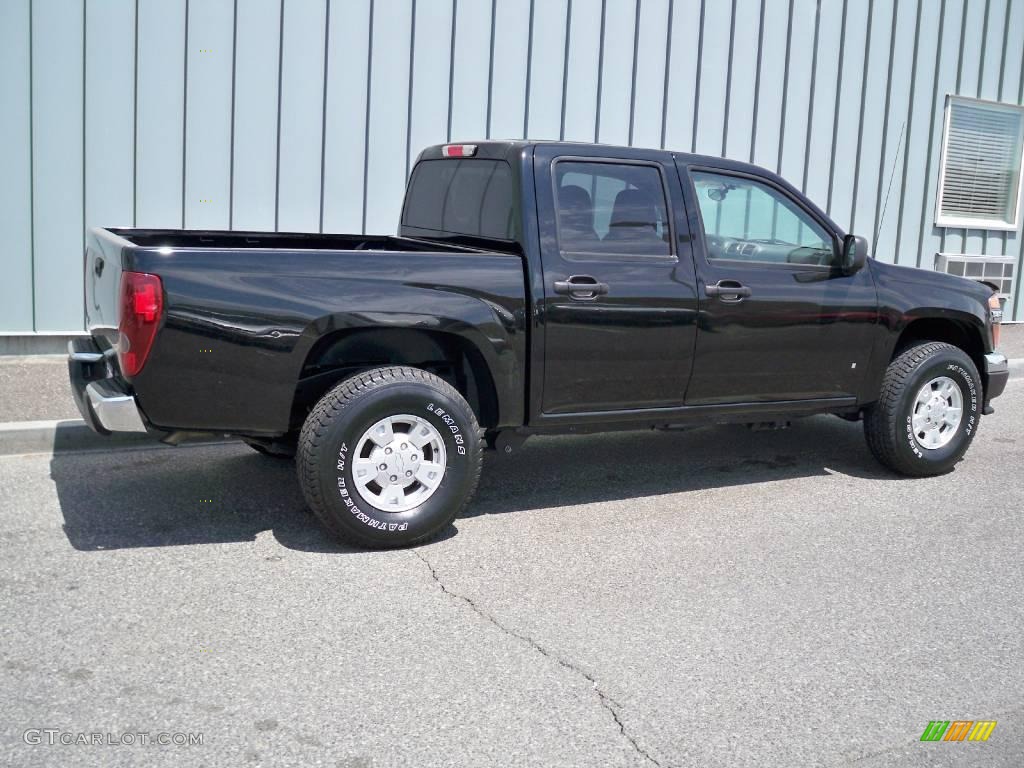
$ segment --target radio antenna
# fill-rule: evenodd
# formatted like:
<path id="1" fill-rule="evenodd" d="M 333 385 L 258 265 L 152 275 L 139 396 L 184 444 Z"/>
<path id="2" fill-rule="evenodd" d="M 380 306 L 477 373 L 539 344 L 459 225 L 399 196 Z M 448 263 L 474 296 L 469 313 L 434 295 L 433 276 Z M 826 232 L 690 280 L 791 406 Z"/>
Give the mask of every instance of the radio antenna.
<path id="1" fill-rule="evenodd" d="M 886 194 L 879 220 L 874 233 L 874 238 L 871 245 L 872 251 L 877 251 L 878 240 L 889 198 L 896 168 L 901 149 L 906 125 L 906 121 L 904 121 L 901 127 L 901 132 L 898 140 L 897 151 L 894 158 L 894 161 Z"/>

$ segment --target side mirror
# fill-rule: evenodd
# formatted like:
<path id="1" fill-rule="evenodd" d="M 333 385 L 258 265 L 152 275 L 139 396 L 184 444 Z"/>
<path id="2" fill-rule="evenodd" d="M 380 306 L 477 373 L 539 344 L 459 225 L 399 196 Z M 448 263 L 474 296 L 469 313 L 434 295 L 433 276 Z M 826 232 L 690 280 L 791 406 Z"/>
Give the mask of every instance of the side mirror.
<path id="1" fill-rule="evenodd" d="M 868 257 L 868 242 L 866 238 L 860 236 L 848 235 L 844 239 L 843 245 L 842 264 L 842 269 L 845 274 L 853 274 L 863 268 Z"/>

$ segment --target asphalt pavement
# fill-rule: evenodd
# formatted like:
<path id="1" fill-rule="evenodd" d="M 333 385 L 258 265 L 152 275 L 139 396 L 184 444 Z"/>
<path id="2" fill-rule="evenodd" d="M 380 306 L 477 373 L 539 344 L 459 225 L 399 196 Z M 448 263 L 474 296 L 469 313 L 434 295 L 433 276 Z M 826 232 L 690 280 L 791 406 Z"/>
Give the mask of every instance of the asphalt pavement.
<path id="1" fill-rule="evenodd" d="M 1002 333 L 999 348 L 1009 359 L 1024 359 L 1024 323 L 1004 324 L 1001 329 Z"/>
<path id="2" fill-rule="evenodd" d="M 260 456 L 242 445 L 0 456 L 0 753 L 16 766 L 580 766 L 1020 766 L 1024 761 L 1024 378 L 1016 376 L 983 425 L 965 461 L 946 477 L 913 480 L 896 477 L 873 462 L 858 425 L 823 416 L 798 422 L 788 431 L 751 433 L 740 427 L 534 439 L 513 456 L 489 454 L 478 498 L 443 540 L 414 550 L 369 553 L 335 545 L 305 510 L 291 463 Z M 931 720 L 996 720 L 986 743 L 920 742 Z M 141 734 L 198 734 L 201 745 L 143 744 Z M 119 743 L 61 744 L 96 734 Z"/>
<path id="3" fill-rule="evenodd" d="M 6 355 L 0 357 L 0 424 L 42 420 L 79 419 L 80 415 L 73 400 L 69 383 L 66 356 L 45 355 L 31 356 Z"/>

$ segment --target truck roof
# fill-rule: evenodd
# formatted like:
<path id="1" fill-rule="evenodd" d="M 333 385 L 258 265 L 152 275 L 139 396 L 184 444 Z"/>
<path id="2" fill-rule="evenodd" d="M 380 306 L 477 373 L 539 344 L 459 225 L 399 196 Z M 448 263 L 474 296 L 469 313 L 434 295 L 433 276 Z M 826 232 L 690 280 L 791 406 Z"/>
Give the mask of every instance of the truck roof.
<path id="1" fill-rule="evenodd" d="M 429 146 L 420 153 L 418 160 L 435 160 L 462 156 L 507 161 L 514 169 L 518 164 L 515 159 L 521 158 L 523 151 L 538 147 L 564 149 L 567 154 L 580 154 L 590 158 L 633 160 L 648 160 L 655 159 L 671 162 L 674 157 L 681 165 L 706 166 L 766 178 L 799 199 L 838 231 L 843 232 L 842 228 L 823 210 L 786 179 L 767 168 L 746 162 L 720 157 L 663 149 L 584 142 L 541 140 L 481 140 L 471 141 L 451 142 Z M 463 147 L 473 147 L 472 154 L 455 154 L 465 151 Z"/>
<path id="2" fill-rule="evenodd" d="M 746 162 L 716 156 L 677 151 L 670 148 L 659 148 L 558 140 L 468 140 L 427 146 L 419 156 L 419 160 L 439 159 L 450 156 L 443 153 L 445 147 L 472 146 L 476 148 L 472 157 L 508 160 L 525 149 L 541 146 L 563 148 L 570 151 L 574 148 L 602 148 L 606 150 L 608 158 L 650 157 L 652 153 L 677 158 L 685 164 L 706 165 L 758 173 L 785 182 L 770 169 Z"/>

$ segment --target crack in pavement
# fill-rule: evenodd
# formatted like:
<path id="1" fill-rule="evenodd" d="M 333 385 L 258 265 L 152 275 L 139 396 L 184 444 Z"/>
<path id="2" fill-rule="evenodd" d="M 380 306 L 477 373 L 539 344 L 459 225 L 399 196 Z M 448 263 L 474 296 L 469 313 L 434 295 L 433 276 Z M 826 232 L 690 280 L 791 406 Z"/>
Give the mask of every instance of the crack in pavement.
<path id="1" fill-rule="evenodd" d="M 634 736 L 629 733 L 619 715 L 620 704 L 602 690 L 594 677 L 573 663 L 551 652 L 531 637 L 505 625 L 470 598 L 449 589 L 440 578 L 434 566 L 418 551 L 411 552 L 426 565 L 432 577 L 444 594 L 469 606 L 473 611 L 503 632 L 524 642 L 548 659 L 588 681 L 592 686 L 602 707 L 610 713 L 622 736 L 629 741 L 635 752 L 659 768 L 663 768 L 662 763 L 656 759 L 639 744 Z"/>

